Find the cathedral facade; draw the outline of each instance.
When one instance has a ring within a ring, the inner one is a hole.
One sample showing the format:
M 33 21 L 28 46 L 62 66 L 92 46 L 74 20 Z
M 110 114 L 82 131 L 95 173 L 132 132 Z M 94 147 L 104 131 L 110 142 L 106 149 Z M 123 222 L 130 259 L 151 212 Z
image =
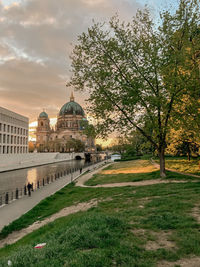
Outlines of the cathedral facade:
M 84 146 L 84 151 L 90 151 L 95 150 L 95 141 L 92 137 L 87 137 L 84 133 L 84 125 L 88 124 L 83 108 L 79 104 L 74 101 L 74 97 L 72 92 L 70 99 L 70 101 L 63 105 L 58 114 L 55 129 L 50 128 L 50 121 L 47 113 L 43 111 L 40 114 L 38 118 L 38 126 L 36 130 L 36 146 L 38 151 L 42 152 L 46 151 L 53 152 L 69 152 L 78 150 L 77 145 L 79 143 L 79 150 L 81 145 Z

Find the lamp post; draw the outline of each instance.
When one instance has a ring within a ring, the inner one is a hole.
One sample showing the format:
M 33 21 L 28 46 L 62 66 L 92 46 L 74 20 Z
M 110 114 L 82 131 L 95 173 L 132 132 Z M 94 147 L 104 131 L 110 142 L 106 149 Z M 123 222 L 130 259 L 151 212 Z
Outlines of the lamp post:
M 73 172 L 71 168 L 71 184 L 73 180 Z

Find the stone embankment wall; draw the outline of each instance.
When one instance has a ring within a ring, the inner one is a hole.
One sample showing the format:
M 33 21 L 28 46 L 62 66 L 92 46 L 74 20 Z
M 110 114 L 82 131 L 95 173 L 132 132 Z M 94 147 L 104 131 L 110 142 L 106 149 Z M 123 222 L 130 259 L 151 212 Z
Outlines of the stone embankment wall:
M 37 166 L 52 163 L 75 159 L 75 158 L 78 154 L 81 158 L 84 158 L 84 153 L 28 153 L 26 154 L 1 154 L 0 157 L 0 172 L 24 168 Z

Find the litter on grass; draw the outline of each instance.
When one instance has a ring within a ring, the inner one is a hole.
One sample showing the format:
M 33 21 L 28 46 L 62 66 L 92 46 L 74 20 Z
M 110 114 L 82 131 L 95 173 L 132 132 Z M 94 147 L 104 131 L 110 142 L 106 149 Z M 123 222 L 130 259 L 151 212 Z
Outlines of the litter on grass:
M 45 243 L 39 243 L 41 244 L 37 244 L 34 248 L 42 248 L 47 244 Z

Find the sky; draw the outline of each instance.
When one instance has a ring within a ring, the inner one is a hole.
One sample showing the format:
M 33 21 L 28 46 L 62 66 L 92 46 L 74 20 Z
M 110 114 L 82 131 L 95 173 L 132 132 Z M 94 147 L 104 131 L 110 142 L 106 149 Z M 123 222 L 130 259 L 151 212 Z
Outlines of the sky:
M 158 16 L 158 10 L 175 5 L 176 0 L 75 0 L 0 0 L 0 106 L 29 117 L 31 123 L 35 121 L 41 111 L 45 110 L 51 118 L 56 117 L 62 105 L 68 101 L 71 91 L 65 87 L 70 75 L 70 66 L 71 62 L 69 57 L 76 42 L 78 35 L 87 30 L 92 24 L 92 20 L 99 21 L 106 21 L 117 12 L 122 20 L 130 20 L 138 8 L 143 8 L 145 4 L 149 5 L 152 11 L 153 16 Z M 85 95 L 75 92 L 75 100 L 85 108 Z

